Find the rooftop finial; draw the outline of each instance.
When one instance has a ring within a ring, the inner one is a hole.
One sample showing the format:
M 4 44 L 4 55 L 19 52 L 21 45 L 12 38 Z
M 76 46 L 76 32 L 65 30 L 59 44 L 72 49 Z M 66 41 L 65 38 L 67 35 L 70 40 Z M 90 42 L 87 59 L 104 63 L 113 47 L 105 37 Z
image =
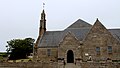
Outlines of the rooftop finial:
M 97 17 L 96 22 L 100 22 L 98 18 Z
M 43 10 L 45 6 L 45 3 L 43 3 Z
M 99 20 L 98 17 L 97 20 Z

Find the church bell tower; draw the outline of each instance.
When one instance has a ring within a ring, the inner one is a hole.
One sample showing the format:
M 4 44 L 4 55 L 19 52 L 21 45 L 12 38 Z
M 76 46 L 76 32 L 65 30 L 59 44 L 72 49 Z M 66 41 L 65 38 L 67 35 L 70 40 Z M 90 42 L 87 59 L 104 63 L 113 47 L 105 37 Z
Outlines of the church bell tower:
M 45 20 L 46 16 L 44 9 L 43 10 L 41 14 L 40 26 L 39 31 L 39 35 L 41 38 L 46 31 L 46 18 Z
M 39 42 L 41 38 L 44 34 L 46 31 L 46 15 L 44 9 L 43 9 L 42 13 L 41 14 L 40 24 L 39 31 L 39 35 L 33 49 L 33 60 L 36 61 L 37 61 L 38 55 L 37 51 L 38 49 Z M 43 8 L 44 8 L 44 4 L 45 5 L 43 2 Z

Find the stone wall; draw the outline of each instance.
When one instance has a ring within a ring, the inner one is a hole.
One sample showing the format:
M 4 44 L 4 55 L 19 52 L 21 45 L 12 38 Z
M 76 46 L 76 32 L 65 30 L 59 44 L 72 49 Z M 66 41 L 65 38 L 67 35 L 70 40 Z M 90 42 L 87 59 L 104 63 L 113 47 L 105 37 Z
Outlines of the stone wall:
M 58 53 L 58 48 L 38 48 L 38 59 L 36 60 L 45 61 L 57 61 Z M 49 51 L 49 56 L 48 53 L 48 49 Z
M 102 60 L 107 60 L 108 58 L 112 60 L 120 60 L 120 45 L 119 41 L 115 38 L 113 36 L 99 21 L 95 21 L 97 22 L 95 23 L 86 37 L 83 43 L 84 45 L 83 44 L 84 49 L 83 47 L 84 51 L 82 52 L 84 52 L 83 56 L 85 57 L 83 58 L 85 61 L 86 58 L 85 53 L 89 54 L 92 58 L 92 60 L 99 60 L 97 61 Z M 111 48 L 111 52 L 109 52 L 108 48 L 109 46 L 113 47 Z
M 80 43 L 76 37 L 74 36 L 75 35 L 70 32 L 68 32 L 64 38 L 60 43 L 59 45 L 60 45 L 58 48 L 58 58 L 64 58 L 65 61 L 67 61 L 67 57 L 68 51 L 71 51 L 69 50 L 73 51 L 74 60 L 78 58 L 81 58 L 82 54 L 82 49 L 80 45 Z
M 40 63 L 42 62 L 36 62 L 38 63 L 34 62 L 19 62 L 15 63 L 11 62 L 12 63 L 8 62 L 10 63 L 2 62 L 4 63 L 0 63 L 0 68 L 58 68 L 58 64 L 56 63 L 42 63 L 44 62 Z
M 81 68 L 119 68 L 120 66 L 120 62 L 119 64 L 117 63 L 93 63 L 89 62 L 91 63 L 81 63 Z
M 25 62 L 13 63 L 9 63 L 3 62 L 1 63 L 0 64 L 0 68 L 73 68 L 71 67 L 78 68 L 119 68 L 120 67 L 120 63 L 109 63 L 111 62 L 107 63 L 99 63 L 93 62 L 95 63 L 91 62 L 80 62 L 79 64 L 79 62 L 75 64 L 73 63 L 74 64 L 70 63 L 72 64 L 66 64 L 64 65 L 63 63 L 51 62 L 47 63 L 39 62 Z

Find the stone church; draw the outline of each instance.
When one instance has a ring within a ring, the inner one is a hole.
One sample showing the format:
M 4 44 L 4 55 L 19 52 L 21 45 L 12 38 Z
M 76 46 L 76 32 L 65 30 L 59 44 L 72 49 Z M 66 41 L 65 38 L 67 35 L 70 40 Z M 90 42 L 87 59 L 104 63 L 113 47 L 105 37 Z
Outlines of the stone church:
M 34 46 L 34 54 L 33 59 L 39 61 L 50 62 L 48 61 L 61 62 L 70 63 L 74 63 L 80 61 L 84 62 L 85 61 L 91 61 L 95 62 L 111 60 L 112 61 L 119 61 L 120 59 L 120 29 L 106 29 L 106 27 L 97 19 L 93 25 L 90 24 L 80 19 L 79 19 L 71 25 L 62 31 L 46 31 L 46 15 L 44 9 L 41 14 L 40 26 L 39 31 L 39 35 L 37 39 L 36 44 Z

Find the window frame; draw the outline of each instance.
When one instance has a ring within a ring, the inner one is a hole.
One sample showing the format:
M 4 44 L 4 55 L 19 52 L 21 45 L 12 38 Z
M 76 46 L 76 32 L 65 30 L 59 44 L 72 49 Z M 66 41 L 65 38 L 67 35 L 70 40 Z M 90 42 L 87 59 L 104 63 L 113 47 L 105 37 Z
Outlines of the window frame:
M 100 47 L 96 47 L 96 54 L 99 55 L 100 55 Z
M 112 46 L 108 46 L 107 48 L 108 54 L 112 54 L 112 50 L 113 50 Z
M 47 56 L 51 56 L 51 49 L 47 49 Z

